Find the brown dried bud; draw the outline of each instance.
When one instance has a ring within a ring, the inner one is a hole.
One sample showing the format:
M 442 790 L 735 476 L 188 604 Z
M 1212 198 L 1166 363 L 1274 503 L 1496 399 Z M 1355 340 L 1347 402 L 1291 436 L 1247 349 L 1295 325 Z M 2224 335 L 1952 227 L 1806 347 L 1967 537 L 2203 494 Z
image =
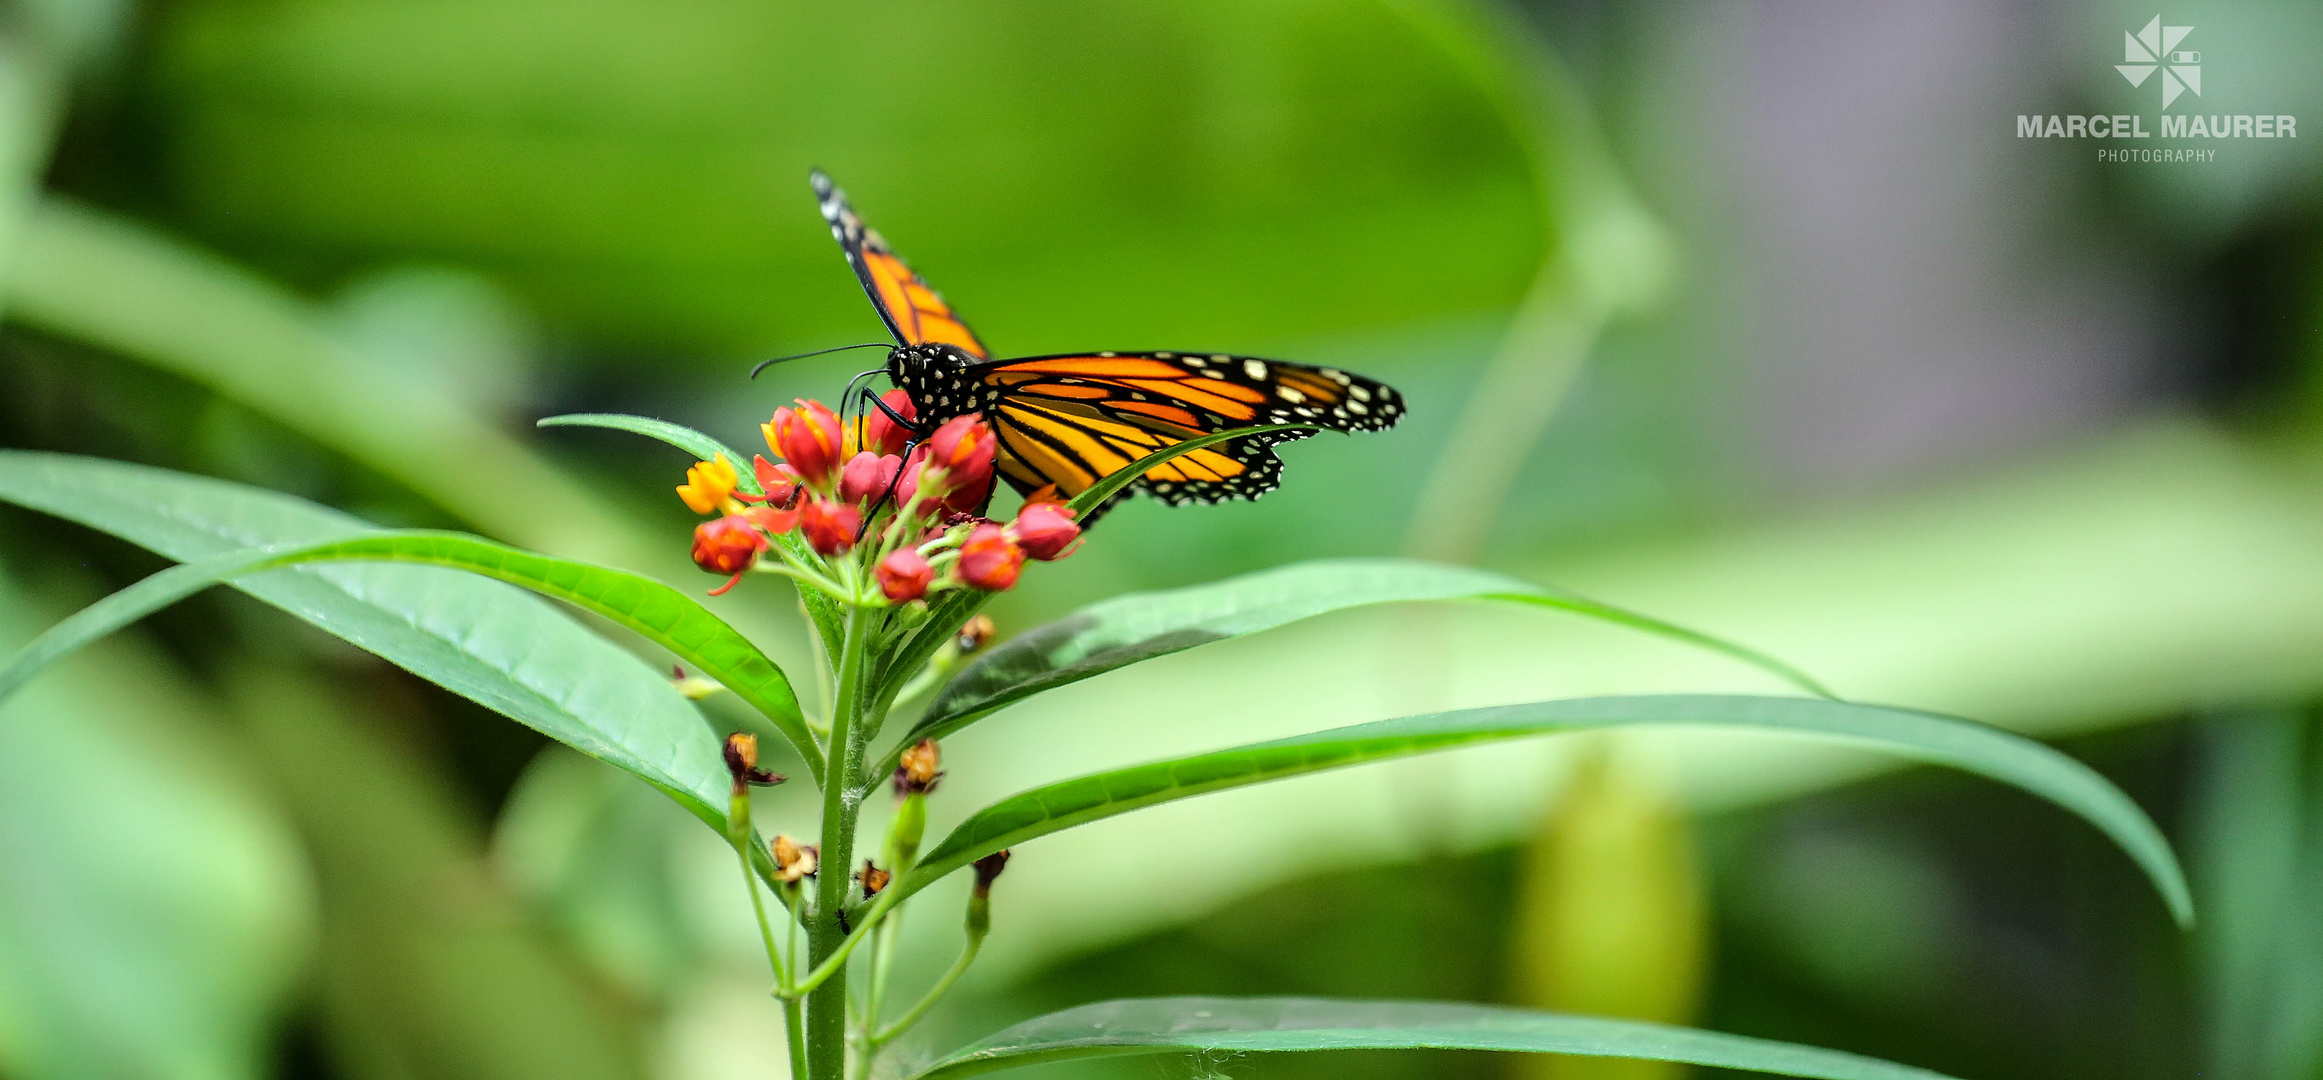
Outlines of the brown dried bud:
M 862 871 L 858 876 L 861 881 L 865 900 L 874 897 L 888 885 L 892 876 L 890 872 L 879 868 L 870 860 L 866 858 Z
M 931 738 L 924 738 L 901 753 L 893 781 L 896 796 L 902 797 L 912 794 L 925 794 L 933 791 L 944 774 L 940 769 L 940 755 L 937 743 Z
M 819 868 L 819 848 L 813 845 L 801 845 L 787 835 L 778 834 L 771 844 L 771 852 L 778 876 L 784 883 L 795 884 L 803 878 L 816 875 Z
M 724 747 L 724 759 L 738 791 L 748 785 L 766 786 L 783 782 L 785 777 L 757 767 L 757 741 L 754 735 L 744 732 L 734 732 L 727 737 Z
M 993 883 L 1002 872 L 1011 856 L 1011 851 L 1004 849 L 975 861 L 973 865 L 976 880 L 973 889 L 973 897 L 977 899 L 987 899 Z
M 953 643 L 959 655 L 965 656 L 975 653 L 988 644 L 996 632 L 996 625 L 988 615 L 978 614 L 962 626 Z

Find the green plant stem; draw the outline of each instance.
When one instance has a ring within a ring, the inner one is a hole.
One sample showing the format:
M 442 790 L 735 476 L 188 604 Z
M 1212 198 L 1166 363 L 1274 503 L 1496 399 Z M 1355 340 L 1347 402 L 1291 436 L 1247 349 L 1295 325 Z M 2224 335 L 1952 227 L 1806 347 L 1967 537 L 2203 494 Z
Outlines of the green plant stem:
M 873 1051 L 903 1034 L 919 1021 L 949 990 L 975 959 L 980 949 L 983 936 L 972 934 L 968 939 L 959 957 L 951 967 L 912 1008 L 894 1023 L 875 1032 L 869 1040 Z
M 868 643 L 876 613 L 855 604 L 846 608 L 841 654 L 837 659 L 821 833 L 821 864 L 817 879 L 817 904 L 809 926 L 808 959 L 814 970 L 795 987 L 806 999 L 807 1080 L 846 1080 L 847 1016 L 846 956 L 858 936 L 844 922 L 857 817 L 863 792 L 859 777 L 868 717 L 863 714 L 871 699 L 865 692 Z
M 786 965 L 778 948 L 763 904 L 758 877 L 753 871 L 749 840 L 745 838 L 735 844 L 746 889 L 749 893 L 766 953 L 776 981 L 778 995 L 789 997 L 789 978 Z
M 793 1080 L 806 1080 L 808 1070 L 802 1002 L 794 996 L 782 998 L 790 1063 L 790 1075 Z
M 899 909 L 880 920 L 874 933 L 865 1011 L 862 1020 L 862 1036 L 867 1058 L 876 1053 L 878 1043 L 875 1037 L 900 928 L 903 911 Z

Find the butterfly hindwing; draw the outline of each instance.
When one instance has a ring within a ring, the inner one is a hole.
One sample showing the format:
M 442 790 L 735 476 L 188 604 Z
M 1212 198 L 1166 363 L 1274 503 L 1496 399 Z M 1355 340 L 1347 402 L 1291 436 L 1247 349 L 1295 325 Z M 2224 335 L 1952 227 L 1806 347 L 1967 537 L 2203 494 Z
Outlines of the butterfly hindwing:
M 1237 428 L 1305 423 L 1333 431 L 1378 430 L 1392 426 L 1404 411 L 1399 395 L 1384 384 L 1334 369 L 1250 357 L 1162 352 L 1043 355 L 971 366 L 965 374 L 980 388 L 1000 440 L 1002 472 L 1019 491 L 1028 492 L 1053 482 L 1067 498 L 1150 453 L 1195 436 Z M 1255 497 L 1277 486 L 1282 465 L 1270 448 L 1311 433 L 1294 430 L 1246 437 L 1187 453 L 1149 471 L 1131 485 L 1169 504 Z
M 883 321 L 897 340 L 907 345 L 944 344 L 954 346 L 980 359 L 990 356 L 988 349 L 942 297 L 895 253 L 877 231 L 867 227 L 838 188 L 819 170 L 810 175 L 823 214 Z

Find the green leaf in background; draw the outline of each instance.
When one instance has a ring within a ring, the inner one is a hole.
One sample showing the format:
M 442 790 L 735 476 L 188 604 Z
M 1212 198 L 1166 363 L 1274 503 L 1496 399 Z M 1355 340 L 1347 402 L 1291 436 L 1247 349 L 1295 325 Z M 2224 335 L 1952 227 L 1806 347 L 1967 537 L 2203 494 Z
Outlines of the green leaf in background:
M 209 236 L 259 264 L 316 266 L 405 258 L 455 258 L 505 279 L 552 322 L 596 340 L 692 346 L 698 354 L 862 340 L 876 324 L 815 210 L 804 179 L 811 164 L 829 167 L 865 213 L 1003 349 L 1017 355 L 1139 341 L 1217 348 L 1501 309 L 1522 290 L 1550 233 L 1525 147 L 1461 58 L 1387 4 L 1241 0 L 1089 6 L 1056 0 L 1011 7 L 965 7 L 928 1 L 836 8 L 796 0 L 604 1 L 578 21 L 556 0 L 478 0 L 431 10 L 387 0 L 280 6 L 201 0 L 162 11 L 151 28 L 151 65 L 138 89 L 165 150 L 154 181 Z M 952 89 L 938 94 L 887 73 L 897 56 L 942 57 Z
M 312 887 L 293 827 L 270 801 L 215 705 L 160 656 L 128 640 L 106 643 L 0 707 L 0 1073 L 17 1080 L 255 1080 L 270 1075 L 274 1031 L 299 984 L 314 934 Z M 45 603 L 0 577 L 0 649 L 17 647 L 51 617 Z
M 254 667 L 231 674 L 229 689 L 252 741 L 306 835 L 323 897 L 323 947 L 316 973 L 323 1041 L 338 1075 L 360 1080 L 644 1080 L 644 1041 L 635 1011 L 594 981 L 507 887 L 484 857 L 484 829 L 465 813 L 442 770 L 389 729 L 394 714 L 287 670 Z
M 38 207 L 28 220 L 21 270 L 8 282 L 9 316 L 43 330 L 122 354 L 213 390 L 401 482 L 486 533 L 545 550 L 618 562 L 634 545 L 630 527 L 593 492 L 504 434 L 459 396 L 372 363 L 334 335 L 323 312 L 274 282 L 141 222 L 53 197 Z
M 542 556 L 464 534 L 427 530 L 405 530 L 301 547 L 234 552 L 170 568 L 127 587 L 58 624 L 0 672 L 1 698 L 49 661 L 213 584 L 269 569 L 341 561 L 371 561 L 417 563 L 461 570 L 514 584 L 571 603 L 609 619 L 663 646 L 761 711 L 787 736 L 810 767 L 821 765 L 815 739 L 805 725 L 787 678 L 761 651 L 693 599 L 664 584 L 626 572 Z M 637 775 L 690 803 L 699 793 L 699 778 L 675 774 L 670 766 L 694 756 L 686 746 L 652 747 L 618 733 L 577 726 L 544 733 Z M 703 729 L 685 740 L 692 743 L 711 736 Z
M 1512 899 L 1510 945 L 1502 955 L 1508 1004 L 1554 1012 L 1682 1025 L 1696 1022 L 1710 960 L 1708 886 L 1688 814 L 1647 771 L 1617 757 L 1613 737 L 1580 736 L 1571 780 L 1550 798 L 1534 837 L 1523 848 L 1519 884 Z M 1688 1070 L 1678 1063 L 1541 1055 L 1509 1061 L 1508 1080 L 1685 1080 Z
M 716 741 L 699 712 L 674 689 L 665 675 L 522 590 L 467 573 L 426 566 L 348 565 L 270 571 L 235 583 L 237 588 L 446 688 L 564 742 L 637 747 L 636 760 L 660 760 L 667 775 L 683 780 L 681 800 L 706 821 L 722 823 L 727 781 Z M 0 499 L 75 521 L 179 560 L 198 560 L 241 549 L 345 540 L 376 531 L 357 519 L 291 497 L 217 480 L 92 458 L 0 450 Z
M 1824 1080 L 1944 1080 L 1942 1074 L 1842 1052 L 1659 1024 L 1440 1002 L 1265 998 L 1172 997 L 1107 1001 L 1064 1010 L 1021 1023 L 953 1053 L 913 1076 L 913 1080 L 946 1080 L 1043 1062 L 1135 1055 L 1200 1055 L 1371 1049 L 1459 1049 L 1564 1054 L 1671 1061 Z
M 1574 612 L 1711 649 L 1768 671 L 1814 693 L 1828 694 L 1817 682 L 1788 665 L 1750 649 L 1603 604 L 1559 593 L 1494 572 L 1402 559 L 1346 559 L 1307 562 L 1197 586 L 1111 598 L 1017 636 L 976 658 L 946 685 L 907 739 L 939 738 L 1017 700 L 1144 660 L 1342 610 L 1384 603 L 1463 600 L 1484 600 L 1528 604 Z
M 2140 865 L 2182 925 L 2190 924 L 2194 913 L 2182 870 L 2158 828 L 2126 795 L 2088 767 L 2036 741 L 1968 721 L 1906 709 L 1813 699 L 1704 695 L 1668 695 L 1577 699 L 1454 711 L 1362 724 L 1104 772 L 1035 788 L 988 806 L 958 826 L 882 899 L 890 904 L 985 855 L 1050 833 L 1177 799 L 1344 766 L 1528 735 L 1644 724 L 1692 724 L 1766 729 L 1845 738 L 1920 761 L 1949 765 L 2019 787 L 2078 814 L 2099 828 Z

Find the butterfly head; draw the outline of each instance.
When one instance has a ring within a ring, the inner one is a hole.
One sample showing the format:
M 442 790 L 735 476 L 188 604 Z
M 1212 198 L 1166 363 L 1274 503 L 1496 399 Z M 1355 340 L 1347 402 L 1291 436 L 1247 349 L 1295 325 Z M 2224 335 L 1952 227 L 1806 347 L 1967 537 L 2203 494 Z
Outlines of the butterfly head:
M 981 408 L 981 397 L 968 374 L 969 365 L 977 362 L 974 356 L 955 346 L 941 343 L 927 343 L 914 346 L 899 346 L 891 350 L 889 356 L 889 374 L 894 384 L 908 392 L 923 416 L 939 421 Z

